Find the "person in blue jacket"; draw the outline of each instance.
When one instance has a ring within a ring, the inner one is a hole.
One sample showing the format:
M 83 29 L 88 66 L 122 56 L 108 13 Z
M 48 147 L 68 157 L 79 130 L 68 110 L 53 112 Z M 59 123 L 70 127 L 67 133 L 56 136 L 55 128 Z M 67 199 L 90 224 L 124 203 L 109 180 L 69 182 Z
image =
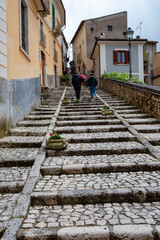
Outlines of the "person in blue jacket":
M 88 77 L 88 81 L 87 85 L 89 88 L 91 96 L 91 101 L 94 100 L 95 100 L 95 95 L 96 95 L 95 91 L 97 84 L 97 80 L 94 76 L 93 73 L 91 73 L 89 79 Z

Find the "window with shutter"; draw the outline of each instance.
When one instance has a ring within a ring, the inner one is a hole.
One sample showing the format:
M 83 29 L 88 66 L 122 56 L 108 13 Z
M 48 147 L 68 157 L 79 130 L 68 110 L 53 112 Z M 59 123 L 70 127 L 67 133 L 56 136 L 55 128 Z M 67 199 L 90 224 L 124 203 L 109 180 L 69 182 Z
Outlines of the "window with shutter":
M 53 4 L 52 5 L 52 28 L 55 28 L 55 8 Z
M 119 51 L 113 51 L 113 63 L 116 64 L 129 64 L 129 51 L 117 50 Z

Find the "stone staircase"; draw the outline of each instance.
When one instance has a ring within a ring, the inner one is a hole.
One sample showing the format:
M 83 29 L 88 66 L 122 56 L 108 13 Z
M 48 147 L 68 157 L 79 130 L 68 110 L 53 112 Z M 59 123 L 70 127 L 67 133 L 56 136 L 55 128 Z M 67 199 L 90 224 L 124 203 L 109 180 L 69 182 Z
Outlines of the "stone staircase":
M 39 239 L 47 240 L 51 239 L 72 240 L 98 239 L 105 240 L 125 239 L 142 240 L 160 239 L 160 154 L 159 150 L 160 138 L 160 126 L 159 121 L 144 113 L 141 110 L 129 105 L 123 100 L 111 94 L 99 90 L 95 101 L 90 102 L 87 91 L 83 87 L 82 92 L 81 102 L 76 104 L 73 89 L 67 89 L 65 94 L 71 101 L 69 105 L 62 105 L 53 129 L 69 140 L 68 148 L 60 151 L 47 150 L 45 157 L 38 166 L 41 174 L 31 194 L 31 205 L 16 238 L 28 240 Z M 108 116 L 102 116 L 101 110 L 105 103 L 115 110 L 115 114 Z M 33 115 L 27 117 L 25 127 L 29 129 L 33 127 L 30 122 Z M 42 115 L 40 110 L 39 110 L 36 116 Z M 46 105 L 45 111 L 50 115 Z M 23 122 L 18 126 L 24 128 Z M 47 104 L 52 103 L 47 98 Z M 38 124 L 38 118 L 34 121 Z M 41 102 L 45 105 L 45 100 Z M 49 120 L 45 119 L 42 123 Z M 3 139 L 2 146 L 5 144 Z M 32 128 L 32 135 L 34 131 Z
M 18 213 L 17 209 L 24 205 L 25 205 L 25 199 L 28 204 L 29 200 L 29 194 L 24 191 L 25 186 L 31 179 L 32 167 L 36 159 L 45 136 L 49 125 L 56 110 L 61 97 L 64 90 L 58 91 L 54 90 L 52 93 L 54 97 L 52 99 L 50 96 L 50 105 L 42 105 L 38 108 L 30 113 L 30 115 L 26 116 L 23 121 L 19 121 L 16 126 L 10 130 L 10 135 L 0 139 L 0 237 L 4 235 L 4 239 L 14 239 L 12 235 L 4 234 L 5 231 L 13 219 L 13 227 L 17 226 L 16 218 L 23 220 L 21 213 Z M 46 94 L 42 94 L 42 101 Z

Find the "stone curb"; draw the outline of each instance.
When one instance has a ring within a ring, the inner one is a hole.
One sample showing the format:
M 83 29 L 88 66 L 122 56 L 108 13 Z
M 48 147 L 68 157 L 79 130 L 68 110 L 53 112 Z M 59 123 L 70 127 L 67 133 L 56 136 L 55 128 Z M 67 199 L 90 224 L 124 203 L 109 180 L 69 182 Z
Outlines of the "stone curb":
M 160 162 L 145 162 L 143 163 L 114 163 L 108 164 L 104 163 L 100 164 L 81 164 L 62 166 L 55 166 L 41 167 L 41 172 L 43 176 L 48 175 L 52 175 L 52 174 L 56 175 L 67 174 L 65 175 L 74 174 L 79 174 L 98 173 L 102 173 L 121 172 L 128 172 L 147 171 L 159 171 L 160 169 Z
M 154 227 L 152 225 L 146 224 L 132 224 L 130 225 L 115 225 L 97 226 L 75 227 L 66 227 L 59 229 L 38 229 L 24 230 L 20 230 L 18 236 L 17 240 L 34 240 L 38 239 L 49 240 L 51 239 L 56 240 L 89 240 L 87 239 L 94 240 L 118 240 L 122 239 L 133 240 L 156 240 L 160 239 L 160 226 L 158 225 Z
M 4 194 L 5 193 L 20 193 L 22 190 L 24 186 L 24 180 L 23 182 L 17 181 L 13 181 L 15 182 L 3 182 L 5 183 L 1 182 L 0 185 L 0 193 Z
M 151 188 L 153 187 L 147 187 L 145 188 L 121 188 L 113 189 L 91 190 L 76 190 L 68 191 L 66 190 L 57 192 L 41 192 L 43 193 L 36 192 L 32 193 L 31 197 L 31 201 L 32 205 L 36 204 L 37 205 L 59 205 L 72 204 L 70 205 L 79 204 L 88 204 L 109 203 L 115 203 L 130 202 L 128 203 L 135 202 L 141 203 L 145 202 L 149 202 L 160 201 L 160 189 L 157 187 Z

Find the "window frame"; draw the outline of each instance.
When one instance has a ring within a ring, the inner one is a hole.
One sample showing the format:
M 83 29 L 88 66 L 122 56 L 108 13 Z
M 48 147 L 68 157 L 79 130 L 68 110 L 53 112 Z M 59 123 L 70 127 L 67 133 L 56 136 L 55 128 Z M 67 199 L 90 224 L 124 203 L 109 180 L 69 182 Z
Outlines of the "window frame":
M 107 28 L 108 31 L 111 32 L 112 32 L 113 28 L 112 25 L 108 25 Z
M 19 11 L 20 27 L 20 50 L 26 55 L 29 60 L 30 60 L 30 49 L 29 32 L 29 8 L 28 1 L 26 0 L 19 0 Z M 21 7 L 23 3 L 25 14 L 25 31 L 26 32 L 21 32 L 23 31 L 22 26 L 22 9 Z M 23 46 L 23 42 L 22 35 L 24 33 L 25 35 L 25 43 L 26 47 Z
M 123 50 L 114 50 L 113 53 L 113 64 L 123 65 L 128 64 L 130 64 L 129 50 L 125 50 L 121 49 Z M 125 61 L 123 61 L 123 58 L 125 58 Z M 120 62 L 119 59 L 119 55 L 120 57 Z M 124 53 L 124 57 L 123 55 Z

